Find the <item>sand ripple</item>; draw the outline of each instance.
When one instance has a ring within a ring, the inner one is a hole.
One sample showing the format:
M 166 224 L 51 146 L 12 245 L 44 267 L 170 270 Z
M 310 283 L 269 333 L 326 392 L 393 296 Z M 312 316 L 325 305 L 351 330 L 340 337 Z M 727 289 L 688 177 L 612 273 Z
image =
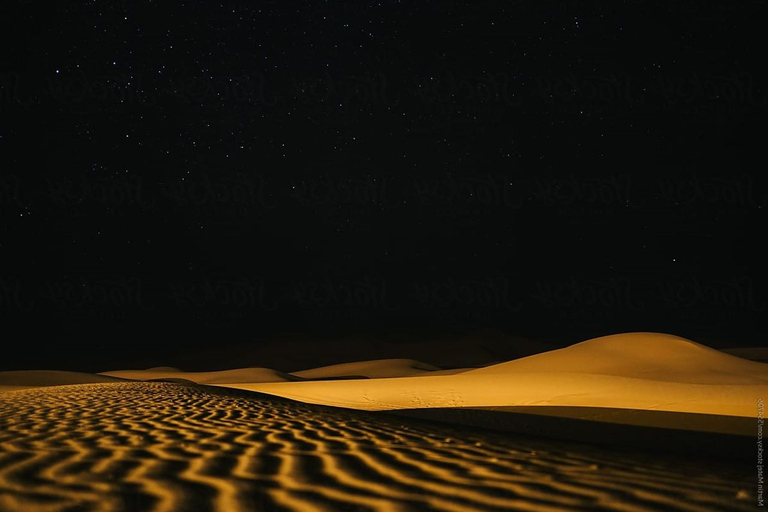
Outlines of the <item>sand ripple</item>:
M 752 469 L 729 464 L 613 452 L 608 450 L 472 430 L 297 403 L 267 396 L 165 382 L 131 382 L 63 386 L 12 391 L 0 394 L 0 512 L 162 512 L 211 511 L 234 512 L 277 511 L 321 512 L 350 511 L 577 511 L 581 510 L 660 511 L 713 511 L 752 510 L 755 506 Z

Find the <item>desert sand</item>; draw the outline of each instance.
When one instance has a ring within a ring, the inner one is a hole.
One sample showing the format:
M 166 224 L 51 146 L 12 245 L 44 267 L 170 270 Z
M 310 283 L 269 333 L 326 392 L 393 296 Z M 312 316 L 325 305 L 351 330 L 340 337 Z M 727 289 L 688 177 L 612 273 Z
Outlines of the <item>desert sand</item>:
M 192 372 L 168 366 L 139 370 L 111 370 L 98 374 L 40 370 L 0 372 L 0 512 L 82 511 L 152 512 L 288 510 L 302 511 L 475 511 L 664 510 L 699 511 L 752 510 L 755 504 L 753 467 L 757 400 L 768 396 L 768 365 L 724 353 L 686 339 L 662 333 L 628 333 L 592 339 L 567 347 L 487 366 L 444 368 L 419 360 L 400 358 L 346 362 L 290 372 L 258 367 Z
M 596 408 L 700 414 L 755 418 L 757 400 L 768 395 L 768 365 L 736 357 L 680 337 L 658 333 L 627 333 L 588 340 L 568 347 L 482 368 L 468 370 L 452 375 L 419 376 L 357 381 L 312 381 L 279 383 L 236 383 L 223 385 L 285 397 L 304 402 L 373 411 L 433 408 L 486 408 L 493 409 L 515 407 L 566 408 L 578 416 L 578 408 L 592 411 Z
M 314 512 L 361 511 L 401 512 L 434 511 L 548 511 L 615 510 L 744 511 L 754 509 L 751 468 L 724 462 L 614 452 L 579 444 L 529 438 L 383 416 L 374 413 L 309 405 L 275 397 L 215 387 L 161 382 L 115 382 L 57 386 L 4 392 L 0 403 L 0 510 L 7 512 L 71 511 L 120 512 L 216 511 L 227 512 L 280 511 Z

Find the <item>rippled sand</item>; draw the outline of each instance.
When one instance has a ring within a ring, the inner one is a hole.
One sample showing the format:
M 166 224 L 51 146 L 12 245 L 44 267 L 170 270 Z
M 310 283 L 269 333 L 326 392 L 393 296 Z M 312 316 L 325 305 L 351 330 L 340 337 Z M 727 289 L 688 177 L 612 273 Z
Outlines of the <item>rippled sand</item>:
M 3 512 L 74 511 L 202 511 L 247 512 L 281 510 L 312 511 L 504 511 L 529 510 L 712 511 L 753 510 L 755 478 L 751 465 L 618 452 L 586 446 L 380 416 L 374 413 L 327 408 L 244 392 L 165 382 L 118 382 L 36 388 L 0 393 L 0 508 Z

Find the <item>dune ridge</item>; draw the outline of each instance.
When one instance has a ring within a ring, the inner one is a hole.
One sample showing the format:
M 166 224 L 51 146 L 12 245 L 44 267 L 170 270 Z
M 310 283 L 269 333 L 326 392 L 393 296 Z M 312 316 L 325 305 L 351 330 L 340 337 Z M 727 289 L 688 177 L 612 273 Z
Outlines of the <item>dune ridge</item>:
M 202 384 L 252 383 L 269 382 L 285 382 L 303 380 L 300 377 L 276 370 L 265 368 L 243 368 L 215 371 L 186 372 L 172 367 L 158 367 L 144 370 L 117 370 L 100 372 L 99 375 L 142 381 L 168 379 L 180 379 Z
M 627 333 L 601 337 L 581 342 L 568 347 L 530 356 L 516 360 L 472 370 L 471 374 L 502 374 L 510 372 L 548 372 L 555 371 L 610 375 L 625 377 L 684 383 L 721 384 L 768 383 L 768 367 L 760 363 L 743 359 L 681 337 L 662 333 Z
M 320 379 L 333 377 L 354 376 L 361 376 L 369 378 L 389 378 L 420 375 L 441 370 L 439 367 L 411 359 L 383 359 L 339 364 L 292 372 L 293 375 L 307 379 Z

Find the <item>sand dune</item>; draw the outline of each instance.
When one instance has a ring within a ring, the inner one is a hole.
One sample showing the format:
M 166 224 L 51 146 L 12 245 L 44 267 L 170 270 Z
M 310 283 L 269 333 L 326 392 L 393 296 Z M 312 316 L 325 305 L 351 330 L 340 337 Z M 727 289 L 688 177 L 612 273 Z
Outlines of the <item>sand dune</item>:
M 454 375 L 434 376 L 429 378 L 407 377 L 358 381 L 328 381 L 273 383 L 241 383 L 224 385 L 285 397 L 309 403 L 372 411 L 441 408 L 551 407 L 563 408 L 578 417 L 578 407 L 620 409 L 628 411 L 660 411 L 755 418 L 757 398 L 768 396 L 768 365 L 738 358 L 679 337 L 656 333 L 628 333 L 593 339 L 568 347 Z M 632 415 L 624 414 L 624 421 L 631 421 Z
M 89 383 L 116 382 L 122 380 L 116 377 L 79 372 L 52 370 L 19 370 L 17 371 L 0 371 L 0 391 L 4 391 L 34 387 L 47 386 L 54 386 Z
M 602 337 L 578 343 L 569 347 L 483 368 L 472 370 L 471 374 L 539 373 L 557 371 L 562 372 L 607 375 L 632 378 L 695 384 L 768 384 L 768 366 L 739 358 L 681 337 L 658 333 L 628 333 Z
M 171 367 L 158 367 L 145 370 L 119 370 L 102 372 L 98 375 L 117 377 L 127 379 L 144 381 L 168 379 L 185 380 L 203 384 L 252 383 L 296 381 L 302 378 L 268 368 L 243 368 L 228 370 L 200 372 L 187 372 Z
M 293 375 L 308 379 L 318 379 L 348 376 L 360 376 L 370 378 L 389 378 L 420 375 L 441 370 L 438 367 L 410 359 L 384 359 L 340 364 L 305 370 L 292 372 Z
M 518 436 L 513 437 L 350 410 L 322 407 L 222 388 L 154 382 L 121 382 L 39 388 L 6 392 L 0 402 L 0 509 L 4 512 L 184 512 L 197 511 L 228 512 L 281 511 L 314 512 L 364 511 L 381 512 L 583 511 L 587 510 L 649 512 L 660 511 L 717 512 L 754 510 L 754 468 L 726 462 L 612 451 Z
M 753 509 L 754 472 L 744 464 L 728 461 L 736 450 L 752 460 L 757 399 L 768 396 L 768 365 L 724 353 L 680 337 L 656 333 L 629 333 L 592 339 L 564 348 L 481 367 L 445 369 L 408 358 L 357 361 L 286 373 L 261 367 L 191 372 L 172 367 L 110 371 L 99 374 L 53 371 L 0 372 L 0 510 L 4 512 L 82 511 L 105 512 L 269 511 L 332 512 L 348 510 L 384 512 L 469 511 L 731 511 Z M 614 451 L 569 441 L 600 442 L 608 438 L 622 447 Z M 547 439 L 497 433 L 486 428 L 544 435 Z M 651 444 L 654 453 L 638 453 L 641 439 Z M 684 459 L 663 451 L 685 447 Z
M 442 370 L 435 366 L 409 359 L 389 359 L 346 363 L 288 373 L 266 368 L 242 368 L 229 370 L 188 372 L 172 367 L 159 367 L 142 370 L 118 370 L 102 372 L 97 375 L 116 377 L 124 379 L 145 381 L 162 380 L 182 380 L 202 384 L 230 384 L 247 383 L 245 384 L 314 380 L 330 380 L 376 378 L 391 378 L 407 376 L 447 375 L 460 373 L 474 368 L 467 368 Z

